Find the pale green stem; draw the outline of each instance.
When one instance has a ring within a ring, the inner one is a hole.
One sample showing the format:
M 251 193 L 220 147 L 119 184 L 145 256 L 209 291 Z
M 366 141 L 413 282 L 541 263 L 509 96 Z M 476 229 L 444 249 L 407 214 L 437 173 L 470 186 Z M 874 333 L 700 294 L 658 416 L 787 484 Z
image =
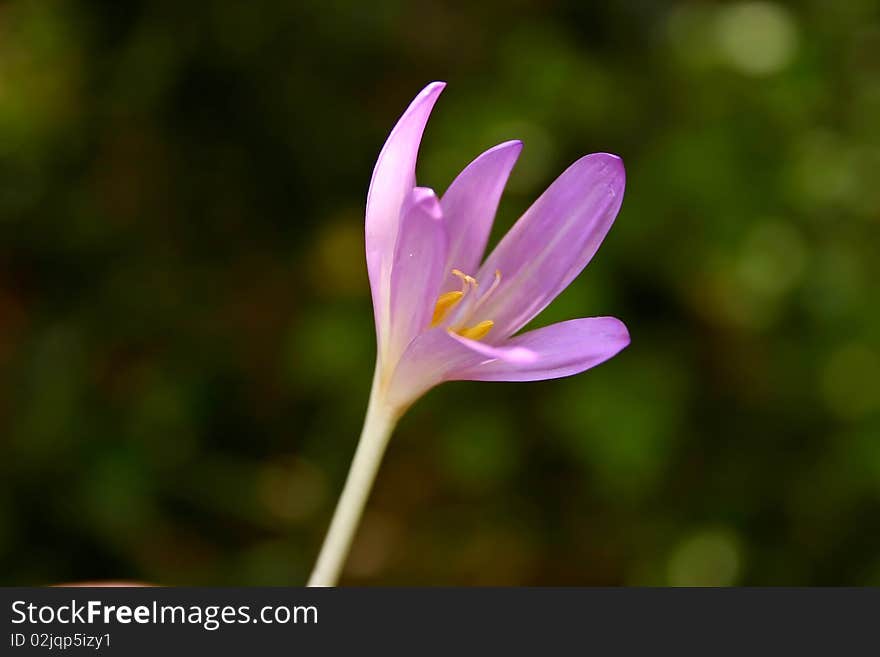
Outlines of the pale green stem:
M 400 414 L 385 403 L 378 375 L 374 381 L 363 428 L 345 484 L 315 566 L 309 579 L 308 586 L 335 586 L 340 575 L 389 439 Z

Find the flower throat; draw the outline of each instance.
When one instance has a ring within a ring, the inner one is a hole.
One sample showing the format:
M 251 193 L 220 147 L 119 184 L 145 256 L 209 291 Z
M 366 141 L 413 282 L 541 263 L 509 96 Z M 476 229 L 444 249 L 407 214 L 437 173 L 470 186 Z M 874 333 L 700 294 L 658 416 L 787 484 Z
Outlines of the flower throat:
M 446 329 L 468 339 L 479 340 L 487 335 L 494 325 L 492 320 L 483 320 L 471 325 L 472 318 L 479 308 L 498 286 L 501 280 L 501 272 L 496 270 L 494 279 L 488 290 L 474 301 L 470 301 L 475 297 L 479 284 L 475 278 L 457 269 L 453 269 L 451 273 L 461 280 L 461 289 L 444 293 L 439 296 L 436 303 L 431 323 L 432 328 L 441 325 L 447 318 L 452 310 L 460 306 L 466 299 L 471 302 L 471 306 L 464 309 L 463 316 L 453 325 Z

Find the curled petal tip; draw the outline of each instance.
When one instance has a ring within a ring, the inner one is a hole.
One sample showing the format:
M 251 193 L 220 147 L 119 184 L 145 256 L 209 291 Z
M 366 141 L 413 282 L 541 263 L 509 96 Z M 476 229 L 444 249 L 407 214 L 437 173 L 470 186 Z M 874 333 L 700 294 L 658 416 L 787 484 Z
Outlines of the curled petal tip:
M 623 160 L 620 156 L 610 153 L 600 152 L 585 156 L 605 163 L 609 166 L 619 171 L 621 176 L 625 176 L 625 168 Z
M 601 334 L 607 339 L 615 342 L 619 347 L 618 351 L 627 347 L 631 341 L 630 334 L 626 325 L 620 320 L 614 317 L 606 317 L 596 318 L 596 321 L 601 322 Z
M 612 196 L 622 197 L 626 182 L 626 173 L 622 157 L 610 153 L 600 152 L 586 155 L 574 163 L 571 167 L 583 166 L 592 170 L 597 182 L 606 185 L 609 192 Z
M 523 142 L 518 139 L 514 139 L 499 144 L 489 149 L 486 153 L 491 153 L 499 151 L 508 150 L 512 150 L 521 151 L 523 147 Z
M 446 86 L 446 81 L 434 81 L 426 85 L 417 98 L 420 98 L 426 96 L 440 94 Z
M 611 166 L 623 168 L 623 159 L 619 156 L 615 154 L 604 152 L 596 152 L 598 153 L 593 153 L 583 156 L 582 160 L 586 160 L 596 162 L 601 162 Z
M 625 185 L 626 173 L 622 158 L 614 154 L 602 152 L 597 152 L 583 156 L 571 164 L 563 175 L 576 172 L 581 172 L 589 176 L 596 183 L 606 183 L 614 193 L 620 192 L 622 194 Z
M 617 320 L 619 324 L 621 341 L 624 342 L 624 346 L 629 345 L 631 341 L 631 337 L 627 327 L 621 320 Z
M 416 187 L 413 191 L 413 205 L 418 207 L 432 218 L 438 220 L 442 218 L 442 211 L 439 199 L 433 189 L 425 187 Z

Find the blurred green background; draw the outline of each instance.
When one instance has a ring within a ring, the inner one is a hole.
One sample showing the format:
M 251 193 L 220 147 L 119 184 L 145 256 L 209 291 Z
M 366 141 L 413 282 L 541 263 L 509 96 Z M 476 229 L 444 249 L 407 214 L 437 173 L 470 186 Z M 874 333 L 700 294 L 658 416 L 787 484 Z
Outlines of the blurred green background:
M 520 137 L 526 145 L 499 211 L 495 239 L 570 162 L 588 151 L 618 152 L 627 163 L 628 183 L 622 214 L 591 266 L 540 319 L 610 314 L 624 318 L 633 336 L 629 350 L 578 378 L 530 384 L 453 383 L 434 390 L 408 413 L 392 442 L 343 580 L 349 584 L 653 584 L 880 584 L 880 308 L 875 288 L 880 272 L 880 8 L 873 0 L 813 0 L 805 3 L 628 1 L 610 3 L 497 0 L 482 3 L 225 1 L 207 3 L 26 1 L 0 2 L 0 584 L 33 584 L 122 577 L 164 584 L 302 584 L 313 562 L 354 449 L 368 393 L 374 354 L 373 324 L 363 256 L 363 206 L 373 163 L 389 130 L 412 97 L 431 79 L 448 80 L 423 142 L 419 182 L 441 191 L 472 157 L 500 141 Z

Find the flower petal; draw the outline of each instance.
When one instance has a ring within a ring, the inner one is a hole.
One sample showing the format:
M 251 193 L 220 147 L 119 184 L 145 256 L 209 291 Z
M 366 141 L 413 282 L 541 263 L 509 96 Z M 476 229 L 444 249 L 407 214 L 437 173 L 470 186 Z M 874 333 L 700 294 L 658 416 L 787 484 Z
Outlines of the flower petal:
M 419 145 L 430 112 L 445 83 L 433 81 L 412 102 L 394 127 L 380 153 L 372 177 L 366 205 L 365 238 L 367 264 L 376 321 L 377 335 L 381 336 L 389 326 L 390 275 L 402 208 L 407 196 L 415 186 L 415 168 Z
M 440 203 L 432 189 L 416 187 L 411 193 L 405 204 L 399 229 L 391 275 L 390 318 L 390 329 L 387 335 L 387 342 L 380 351 L 380 357 L 389 364 L 395 363 L 412 339 L 429 325 L 443 275 L 446 258 L 446 236 Z
M 447 279 L 441 292 L 459 288 L 460 280 L 448 274 L 454 267 L 470 274 L 476 272 L 483 255 L 503 189 L 522 149 L 522 142 L 516 140 L 503 143 L 484 152 L 469 164 L 450 185 L 441 200 L 449 243 L 448 259 L 446 265 Z
M 432 329 L 417 336 L 408 346 L 398 364 L 387 391 L 389 403 L 403 409 L 438 383 L 455 380 L 510 381 L 532 381 L 564 377 L 582 372 L 611 358 L 631 342 L 627 329 L 621 321 L 611 316 L 570 320 L 534 330 L 511 339 L 498 346 L 468 339 L 442 328 Z
M 447 376 L 451 380 L 511 381 L 531 381 L 564 377 L 582 372 L 613 357 L 630 343 L 629 332 L 621 321 L 612 317 L 596 317 L 565 321 L 531 331 L 506 341 L 501 348 L 504 353 L 511 354 L 516 350 L 533 355 L 527 362 L 522 359 L 499 358 L 456 369 Z
M 462 371 L 469 371 L 487 361 L 500 359 L 520 364 L 532 362 L 536 356 L 524 347 L 493 347 L 455 334 L 440 326 L 421 333 L 409 345 L 400 359 L 387 389 L 387 400 L 393 406 L 404 408 L 431 388 L 444 381 L 459 378 L 451 373 Z
M 501 272 L 502 282 L 480 308 L 480 319 L 490 319 L 496 322 L 489 341 L 496 343 L 511 335 L 524 326 L 551 302 L 580 272 L 592 258 L 613 223 L 621 205 L 625 183 L 625 172 L 621 159 L 611 154 L 598 153 L 582 157 L 561 174 L 515 224 L 486 260 L 477 277 L 483 290 L 493 280 L 496 270 Z

